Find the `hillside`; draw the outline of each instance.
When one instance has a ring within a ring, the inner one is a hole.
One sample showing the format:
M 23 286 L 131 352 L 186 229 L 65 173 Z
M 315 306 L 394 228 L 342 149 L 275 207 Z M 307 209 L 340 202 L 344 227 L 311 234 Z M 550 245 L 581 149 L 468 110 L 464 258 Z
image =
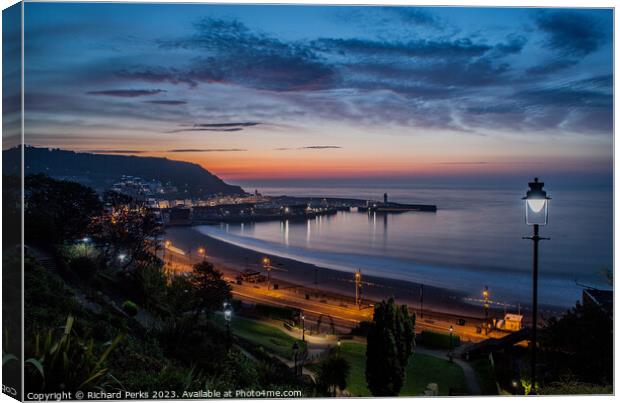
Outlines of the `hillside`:
M 82 153 L 58 149 L 50 149 L 27 146 L 25 150 L 26 174 L 43 173 L 55 178 L 72 180 L 94 188 L 99 191 L 105 190 L 123 175 L 137 176 L 149 180 L 156 180 L 176 186 L 182 196 L 205 196 L 219 193 L 228 195 L 245 193 L 241 187 L 227 184 L 222 180 L 197 164 L 187 162 L 170 160 L 165 158 L 129 156 Z M 18 147 L 3 151 L 3 174 L 14 174 L 18 172 L 20 152 Z

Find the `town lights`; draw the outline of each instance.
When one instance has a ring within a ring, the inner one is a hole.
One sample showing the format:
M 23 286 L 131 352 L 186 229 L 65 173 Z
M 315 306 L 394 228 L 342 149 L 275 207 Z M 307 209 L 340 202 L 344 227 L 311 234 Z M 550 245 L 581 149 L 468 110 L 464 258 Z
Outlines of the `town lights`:
M 532 297 L 532 322 L 531 345 L 531 393 L 536 394 L 536 355 L 537 333 L 537 303 L 538 297 L 537 293 L 538 287 L 538 244 L 540 240 L 547 239 L 539 236 L 539 226 L 547 224 L 548 218 L 548 202 L 549 198 L 543 189 L 544 183 L 535 178 L 534 181 L 529 183 L 529 189 L 523 199 L 525 202 L 525 217 L 527 225 L 533 226 L 533 236 L 523 238 L 533 240 L 533 259 L 532 282 L 533 286 Z

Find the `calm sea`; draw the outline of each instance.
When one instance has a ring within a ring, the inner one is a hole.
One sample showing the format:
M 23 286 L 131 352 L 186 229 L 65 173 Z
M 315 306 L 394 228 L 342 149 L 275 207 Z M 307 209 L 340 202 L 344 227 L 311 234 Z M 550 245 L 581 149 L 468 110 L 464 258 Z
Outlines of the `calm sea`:
M 437 213 L 413 212 L 393 214 L 342 212 L 332 216 L 320 217 L 302 222 L 271 222 L 237 225 L 204 226 L 200 230 L 219 239 L 263 252 L 292 258 L 330 268 L 352 272 L 359 267 L 365 273 L 418 282 L 466 292 L 473 298 L 479 298 L 483 287 L 487 285 L 495 301 L 513 304 L 529 304 L 531 291 L 532 243 L 521 238 L 531 234 L 531 228 L 524 223 L 522 197 L 525 190 L 452 189 L 387 186 L 378 187 L 278 188 L 257 187 L 263 194 L 346 197 L 381 200 L 386 190 L 392 202 L 437 204 Z M 602 272 L 607 267 L 611 268 L 613 260 L 613 193 L 610 188 L 580 191 L 558 190 L 551 192 L 549 224 L 541 229 L 541 235 L 552 239 L 540 243 L 540 289 L 539 298 L 541 303 L 570 307 L 581 296 L 580 284 L 609 288 Z

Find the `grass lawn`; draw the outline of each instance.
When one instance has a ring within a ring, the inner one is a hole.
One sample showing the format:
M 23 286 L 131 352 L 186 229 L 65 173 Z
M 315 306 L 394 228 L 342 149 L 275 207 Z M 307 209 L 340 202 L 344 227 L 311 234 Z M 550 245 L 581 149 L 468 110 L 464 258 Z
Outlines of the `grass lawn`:
M 245 319 L 237 316 L 232 318 L 231 325 L 231 329 L 235 336 L 243 338 L 250 342 L 263 347 L 265 350 L 287 359 L 293 359 L 292 345 L 296 340 L 299 345 L 301 352 L 305 347 L 305 343 L 297 339 L 290 336 L 283 331 L 271 325 L 248 319 Z M 224 325 L 224 320 L 220 317 L 216 317 L 217 322 Z
M 445 360 L 422 354 L 414 354 L 408 363 L 406 380 L 401 392 L 401 396 L 411 396 L 422 395 L 428 383 L 438 383 L 440 395 L 448 395 L 449 388 L 466 390 L 464 375 L 460 367 Z M 349 361 L 351 368 L 347 389 L 355 396 L 371 396 L 366 384 L 365 375 L 365 354 L 366 346 L 360 343 L 350 342 L 343 342 L 341 348 L 341 354 Z

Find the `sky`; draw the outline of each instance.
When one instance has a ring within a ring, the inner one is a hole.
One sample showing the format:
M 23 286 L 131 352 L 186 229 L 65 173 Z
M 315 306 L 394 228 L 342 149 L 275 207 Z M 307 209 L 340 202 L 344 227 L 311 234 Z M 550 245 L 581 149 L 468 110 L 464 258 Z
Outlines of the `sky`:
M 611 178 L 613 162 L 612 26 L 613 14 L 611 9 L 298 6 L 245 5 L 25 3 L 25 143 L 32 145 L 104 153 L 158 156 L 197 163 L 228 181 L 381 180 L 450 178 L 480 180 L 491 177 L 551 177 Z

